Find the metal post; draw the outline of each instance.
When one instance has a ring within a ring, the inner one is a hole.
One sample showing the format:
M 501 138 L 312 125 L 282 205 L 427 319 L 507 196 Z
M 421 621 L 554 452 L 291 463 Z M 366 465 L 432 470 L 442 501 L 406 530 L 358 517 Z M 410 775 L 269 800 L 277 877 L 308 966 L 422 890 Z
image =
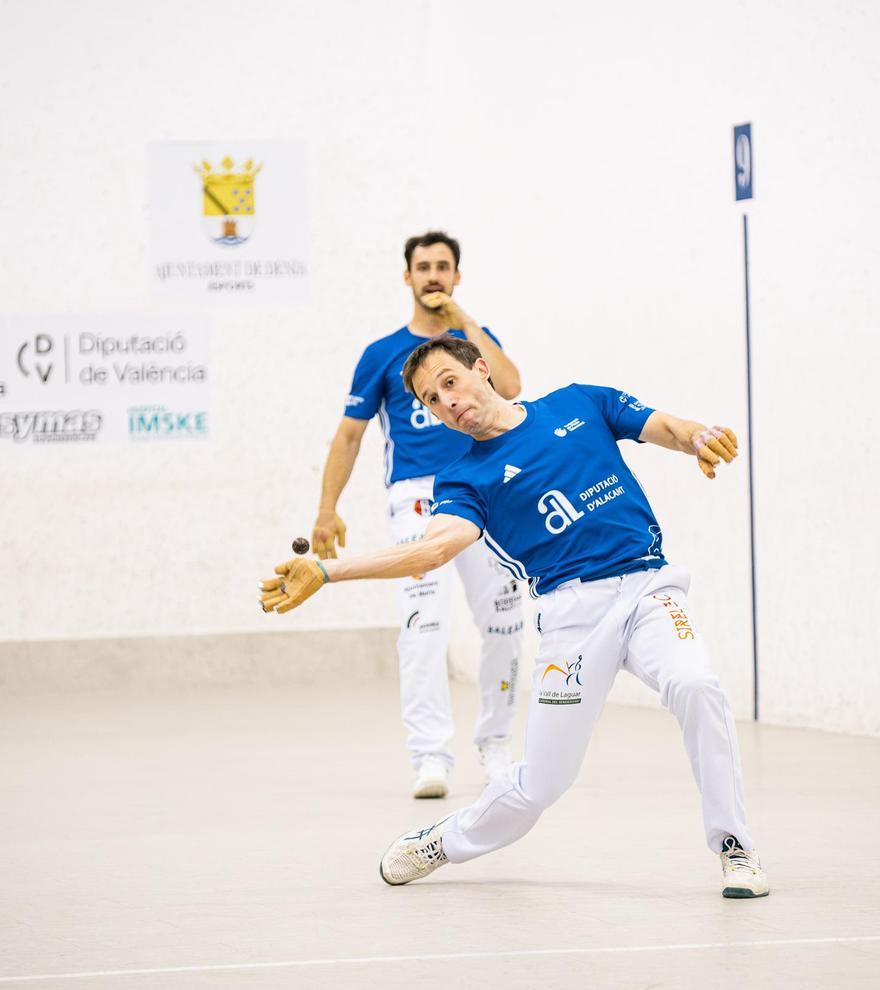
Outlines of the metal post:
M 753 455 L 754 448 L 752 386 L 749 264 L 748 216 L 744 212 L 743 219 L 744 272 L 747 388 L 748 468 L 750 542 L 753 667 L 753 718 L 757 722 L 759 717 L 758 623 L 757 608 L 755 518 Z

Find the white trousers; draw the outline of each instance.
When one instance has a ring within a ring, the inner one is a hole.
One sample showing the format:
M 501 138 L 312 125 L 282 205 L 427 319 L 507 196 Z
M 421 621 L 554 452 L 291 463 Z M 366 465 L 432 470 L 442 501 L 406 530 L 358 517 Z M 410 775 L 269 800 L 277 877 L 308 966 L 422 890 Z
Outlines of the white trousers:
M 480 709 L 473 737 L 477 745 L 492 737 L 509 737 L 514 713 L 517 674 L 523 631 L 522 585 L 505 572 L 481 539 L 447 564 L 420 577 L 410 577 L 396 581 L 401 628 L 398 645 L 402 718 L 408 733 L 407 746 L 415 767 L 426 756 L 434 756 L 453 766 L 449 745 L 454 730 L 448 685 L 447 652 L 451 628 L 451 582 L 454 568 L 462 579 L 469 607 L 482 639 L 479 673 Z M 396 482 L 389 488 L 389 513 L 393 539 L 398 544 L 421 539 L 430 517 L 429 508 L 433 498 L 433 476 Z
M 508 775 L 492 782 L 474 804 L 456 813 L 442 842 L 450 862 L 463 862 L 511 843 L 529 831 L 543 812 L 565 792 L 576 779 L 592 732 L 619 669 L 627 670 L 660 694 L 662 704 L 674 714 L 680 724 L 691 766 L 702 797 L 704 827 L 708 846 L 719 853 L 725 836 L 735 835 L 746 849 L 754 846 L 745 817 L 741 772 L 734 721 L 685 597 L 690 577 L 684 569 L 667 565 L 661 569 L 585 583 L 571 582 L 540 598 L 536 619 L 541 633 L 528 720 L 524 761 L 511 767 Z

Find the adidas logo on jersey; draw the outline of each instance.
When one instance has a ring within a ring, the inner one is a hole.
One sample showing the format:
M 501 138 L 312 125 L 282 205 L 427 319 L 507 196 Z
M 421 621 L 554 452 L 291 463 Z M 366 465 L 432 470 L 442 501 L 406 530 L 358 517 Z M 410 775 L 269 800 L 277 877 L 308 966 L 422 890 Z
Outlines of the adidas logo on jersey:
M 513 465 L 506 464 L 504 470 L 503 484 L 506 484 L 522 471 L 522 469 Z

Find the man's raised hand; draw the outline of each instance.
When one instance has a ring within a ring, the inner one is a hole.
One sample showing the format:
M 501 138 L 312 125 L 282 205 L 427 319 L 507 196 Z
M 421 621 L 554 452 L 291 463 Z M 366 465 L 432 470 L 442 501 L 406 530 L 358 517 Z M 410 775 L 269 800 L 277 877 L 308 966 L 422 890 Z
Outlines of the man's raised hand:
M 425 293 L 420 300 L 424 306 L 443 316 L 450 329 L 461 329 L 468 318 L 457 303 L 448 294 L 441 291 Z
M 721 462 L 730 463 L 737 455 L 737 438 L 733 431 L 726 427 L 714 426 L 692 434 L 691 441 L 701 470 L 708 479 L 715 479 L 715 466 Z
M 275 567 L 275 573 L 280 576 L 261 582 L 261 605 L 265 612 L 273 611 L 282 614 L 300 605 L 320 589 L 329 580 L 326 571 L 317 561 L 298 557 L 287 561 Z

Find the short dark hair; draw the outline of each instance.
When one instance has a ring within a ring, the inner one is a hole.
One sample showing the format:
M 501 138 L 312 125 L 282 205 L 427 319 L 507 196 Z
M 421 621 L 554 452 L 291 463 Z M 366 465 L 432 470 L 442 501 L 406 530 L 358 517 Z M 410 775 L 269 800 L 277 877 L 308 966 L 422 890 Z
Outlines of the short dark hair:
M 470 341 L 446 333 L 427 340 L 412 351 L 406 361 L 401 372 L 405 388 L 411 394 L 416 395 L 413 385 L 413 378 L 415 373 L 429 354 L 435 350 L 442 349 L 467 368 L 473 368 L 477 360 L 483 356 L 476 345 Z
M 404 254 L 408 271 L 410 271 L 412 256 L 416 247 L 429 247 L 438 243 L 444 244 L 451 249 L 454 258 L 456 271 L 458 269 L 461 255 L 460 246 L 457 240 L 449 236 L 445 231 L 437 230 L 430 230 L 425 233 L 408 238 L 404 247 Z

